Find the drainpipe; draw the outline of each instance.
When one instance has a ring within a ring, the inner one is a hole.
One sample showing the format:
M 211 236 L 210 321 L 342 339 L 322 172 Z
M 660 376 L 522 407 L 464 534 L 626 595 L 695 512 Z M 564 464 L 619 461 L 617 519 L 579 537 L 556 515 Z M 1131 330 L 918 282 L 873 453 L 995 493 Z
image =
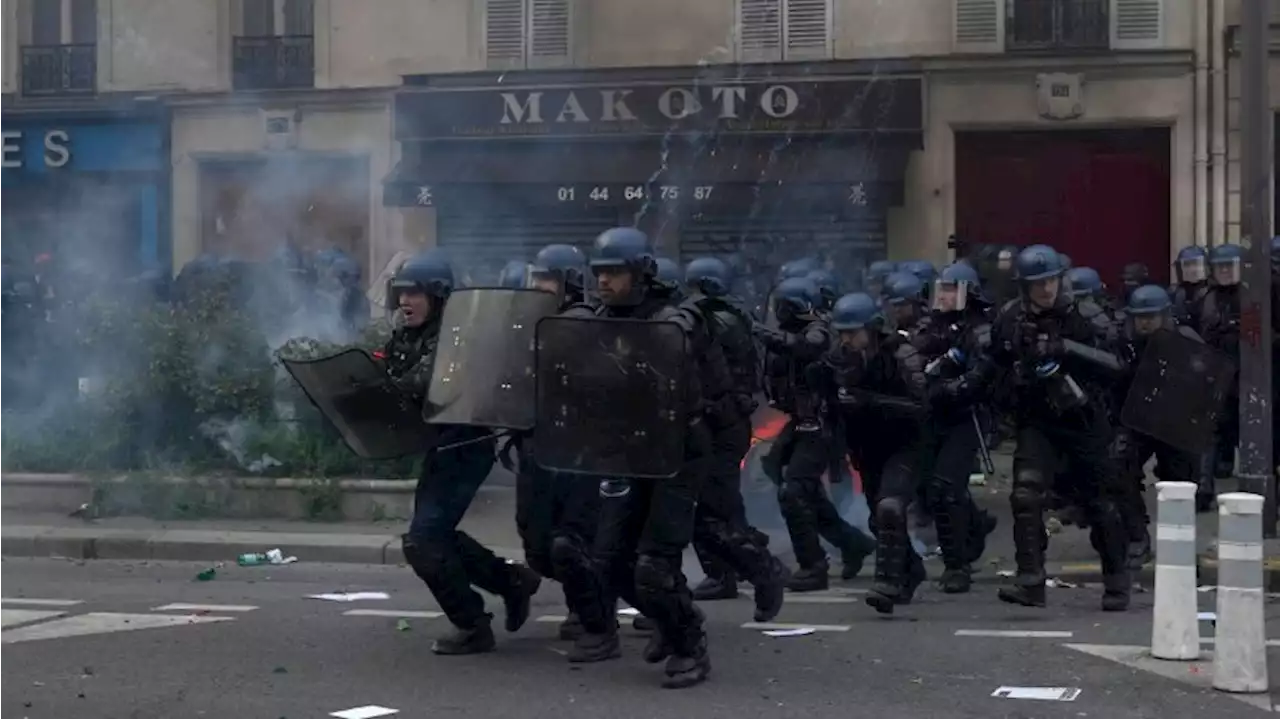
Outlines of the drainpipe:
M 1226 243 L 1228 236 L 1228 206 L 1227 195 L 1229 167 L 1227 153 L 1228 121 L 1228 55 L 1226 45 L 1225 0 L 1213 0 L 1211 21 L 1212 71 L 1212 122 L 1210 166 L 1212 170 L 1212 205 L 1213 217 L 1210 229 L 1209 244 Z
M 1206 2 L 1195 2 L 1195 33 L 1194 60 L 1195 64 L 1194 79 L 1194 223 L 1194 242 L 1201 246 L 1207 245 L 1210 224 L 1209 169 L 1210 85 L 1210 29 L 1212 14 L 1210 4 Z

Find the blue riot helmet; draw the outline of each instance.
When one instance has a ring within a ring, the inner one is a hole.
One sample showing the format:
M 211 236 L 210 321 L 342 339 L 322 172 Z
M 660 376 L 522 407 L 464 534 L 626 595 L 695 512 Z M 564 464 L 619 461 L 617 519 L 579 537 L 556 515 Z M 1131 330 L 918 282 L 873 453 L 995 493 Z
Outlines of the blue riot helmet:
M 693 260 L 687 265 L 685 272 L 685 283 L 688 288 L 701 293 L 709 297 L 721 297 L 729 293 L 732 281 L 732 272 L 726 263 L 714 257 L 701 257 Z
M 778 281 L 780 282 L 787 279 L 807 276 L 811 272 L 817 270 L 822 269 L 822 264 L 816 257 L 804 257 L 784 263 L 779 270 L 778 275 Z
M 870 263 L 865 272 L 865 286 L 870 295 L 877 298 L 881 296 L 885 280 L 889 275 L 896 271 L 898 267 L 897 263 L 886 260 L 878 260 Z
M 658 281 L 668 284 L 679 284 L 681 279 L 681 271 L 678 264 L 672 259 L 665 257 L 655 257 L 656 273 L 656 277 Z
M 771 296 L 772 315 L 777 318 L 779 325 L 785 325 L 810 315 L 819 307 L 821 301 L 820 290 L 814 282 L 806 277 L 792 277 L 784 280 L 777 285 Z
M 916 275 L 906 272 L 899 271 L 891 274 L 886 278 L 883 289 L 883 298 L 886 303 L 895 306 L 899 306 L 907 304 L 920 303 L 923 299 L 923 283 Z
M 604 231 L 595 240 L 592 257 L 589 264 L 598 281 L 598 293 L 601 301 L 607 305 L 631 305 L 639 303 L 645 295 L 645 287 L 653 281 L 657 272 L 654 251 L 646 234 L 638 229 L 629 227 L 619 227 Z M 604 277 L 620 279 L 622 272 L 630 275 L 630 283 L 624 295 L 619 292 L 619 284 L 612 279 L 606 284 Z
M 1125 264 L 1122 270 L 1122 282 L 1124 290 L 1124 296 L 1126 300 L 1128 296 L 1133 290 L 1150 282 L 1150 274 L 1149 269 L 1144 263 L 1138 262 Z
M 1071 257 L 1065 253 L 1059 253 L 1060 255 L 1061 263 L 1064 271 L 1070 271 L 1074 266 L 1073 261 Z
M 944 268 L 934 282 L 932 290 L 929 294 L 931 309 L 938 312 L 959 312 L 965 310 L 972 302 L 985 303 L 985 299 L 982 295 L 980 278 L 975 268 L 966 262 L 959 261 Z
M 455 279 L 453 267 L 446 257 L 435 251 L 429 251 L 410 258 L 395 274 L 390 282 L 390 289 L 388 296 L 393 308 L 401 292 L 410 291 L 417 291 L 438 299 L 446 299 L 454 289 Z
M 1172 325 L 1172 299 L 1166 289 L 1157 285 L 1150 284 L 1137 287 L 1130 293 L 1126 303 L 1126 315 L 1135 334 L 1142 336 L 1150 335 L 1158 330 Z
M 1017 279 L 1024 283 L 1034 282 L 1062 276 L 1066 269 L 1063 265 L 1061 255 L 1048 245 L 1038 244 L 1029 246 L 1019 252 L 1014 262 Z
M 884 317 L 876 300 L 869 294 L 859 292 L 844 295 L 834 303 L 831 313 L 830 328 L 839 332 L 854 331 L 865 328 L 875 328 L 883 323 Z
M 909 273 L 916 276 L 920 280 L 923 285 L 927 286 L 933 282 L 937 276 L 937 271 L 933 264 L 927 261 L 921 260 L 910 260 L 898 264 L 898 271 Z
M 822 310 L 830 310 L 840 295 L 839 280 L 831 271 L 824 269 L 817 269 L 805 275 L 817 285 L 820 294 Z
M 333 260 L 329 268 L 329 272 L 336 280 L 341 287 L 348 288 L 359 286 L 362 273 L 361 265 L 356 260 L 345 253 L 337 250 L 338 254 Z
M 1094 297 L 1100 296 L 1105 290 L 1104 284 L 1099 274 L 1095 269 L 1088 267 L 1076 267 L 1067 271 L 1066 280 L 1070 288 L 1071 296 L 1075 298 Z
M 530 266 L 532 277 L 535 284 L 542 280 L 553 279 L 561 283 L 565 294 L 573 293 L 579 295 L 583 293 L 586 287 L 587 263 L 585 255 L 575 246 L 564 244 L 552 244 L 543 248 L 538 252 Z
M 529 264 L 525 262 L 517 260 L 507 262 L 499 273 L 498 286 L 505 288 L 513 288 L 517 289 L 527 287 L 529 274 Z
M 1192 245 L 1181 249 L 1178 253 L 1174 263 L 1175 275 L 1179 283 L 1188 284 L 1198 284 L 1206 281 L 1208 277 L 1208 254 L 1202 246 Z
M 1232 286 L 1240 284 L 1242 264 L 1244 252 L 1240 245 L 1232 244 L 1222 244 L 1214 247 L 1210 250 L 1208 258 L 1209 264 L 1212 271 L 1212 278 L 1215 284 L 1223 286 Z

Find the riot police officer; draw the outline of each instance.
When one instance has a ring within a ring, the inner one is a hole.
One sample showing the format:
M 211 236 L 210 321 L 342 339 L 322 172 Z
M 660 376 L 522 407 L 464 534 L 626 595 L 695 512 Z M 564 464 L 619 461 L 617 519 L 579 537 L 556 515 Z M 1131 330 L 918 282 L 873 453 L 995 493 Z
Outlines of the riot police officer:
M 722 349 L 734 385 L 718 412 L 709 414 L 714 458 L 701 494 L 695 518 L 694 546 L 708 576 L 693 592 L 698 600 L 731 598 L 737 595 L 736 577 L 740 574 L 755 585 L 756 621 L 770 621 L 780 610 L 789 573 L 779 560 L 768 552 L 768 537 L 747 523 L 742 495 L 740 464 L 750 446 L 751 418 L 756 406 L 758 356 L 750 316 L 727 296 L 732 279 L 728 266 L 716 258 L 705 257 L 692 260 L 686 269 L 686 285 L 692 298 L 703 312 L 715 341 Z
M 1122 292 L 1121 301 L 1122 305 L 1126 305 L 1130 294 L 1138 288 L 1150 282 L 1150 274 L 1149 269 L 1143 262 L 1127 263 L 1122 269 Z
M 1203 247 L 1193 245 L 1180 249 L 1174 263 L 1175 286 L 1170 289 L 1173 305 L 1173 315 L 1176 322 L 1181 325 L 1190 327 L 1198 332 L 1197 323 L 1200 318 L 1200 305 L 1209 290 L 1208 261 L 1208 254 Z
M 1238 368 L 1240 360 L 1240 306 L 1239 286 L 1244 252 L 1240 245 L 1222 244 L 1212 248 L 1208 257 L 1211 274 L 1211 285 L 1200 303 L 1200 316 L 1195 326 L 1208 344 L 1231 357 Z M 1214 465 L 1214 478 L 1229 478 L 1234 472 L 1235 454 L 1239 438 L 1239 411 L 1238 380 L 1227 398 L 1218 426 L 1217 450 Z
M 655 262 L 657 269 L 656 280 L 664 285 L 677 286 L 681 283 L 681 270 L 678 264 L 672 259 L 665 257 L 656 257 Z
M 917 499 L 919 476 L 925 456 L 921 428 L 925 410 L 926 384 L 922 358 L 905 335 L 885 331 L 883 316 L 874 299 L 863 293 L 854 293 L 838 299 L 832 314 L 831 328 L 840 334 L 838 341 L 822 358 L 823 386 L 837 405 L 847 449 L 860 473 L 871 512 L 876 544 L 875 582 L 864 601 L 881 613 L 893 613 L 895 605 L 908 604 L 926 576 L 922 560 L 912 547 L 908 531 L 907 508 Z
M 522 540 L 528 565 L 544 576 L 561 581 L 569 614 L 558 630 L 562 640 L 576 640 L 583 632 L 578 608 L 599 599 L 591 551 L 599 512 L 599 491 L 592 483 L 546 471 L 538 467 L 534 459 L 535 451 L 531 436 L 512 437 L 510 446 L 519 448 L 519 467 L 507 466 L 517 474 L 517 528 Z M 575 246 L 553 243 L 541 249 L 530 264 L 520 263 L 520 278 L 534 288 L 557 295 L 561 299 L 560 308 L 563 315 L 594 317 L 594 310 L 585 303 L 586 257 Z M 502 454 L 505 466 L 508 449 L 504 448 Z
M 807 277 L 812 272 L 823 269 L 821 261 L 817 258 L 812 256 L 806 256 L 784 263 L 779 269 L 776 280 L 779 283 L 787 279 Z
M 909 333 L 918 323 L 922 317 L 925 298 L 924 284 L 916 274 L 900 271 L 890 275 L 886 279 L 883 290 L 883 301 L 887 314 L 886 320 L 891 329 L 903 333 Z
M 633 228 L 615 228 L 602 233 L 596 240 L 590 267 L 595 274 L 601 306 L 595 312 L 600 317 L 676 323 L 683 331 L 690 356 L 686 381 L 685 465 L 675 477 L 653 481 L 608 479 L 601 482 L 601 516 L 596 538 L 596 556 L 602 576 L 601 585 L 631 601 L 657 626 L 643 657 L 652 664 L 666 659 L 664 686 L 679 689 L 705 681 L 711 670 L 702 613 L 697 609 L 680 566 L 682 554 L 693 536 L 695 507 L 712 453 L 707 421 L 709 412 L 720 406 L 731 385 L 723 354 L 713 341 L 700 310 L 692 304 L 673 302 L 668 286 L 658 283 L 654 251 L 645 233 Z M 584 633 L 575 643 L 574 661 L 597 661 L 618 656 L 617 626 L 610 597 L 581 610 Z
M 356 337 L 367 325 L 371 317 L 370 304 L 360 286 L 362 268 L 356 260 L 338 248 L 317 252 L 314 259 L 316 278 L 316 298 L 326 304 L 327 313 L 337 321 L 338 335 L 348 341 Z
M 1073 267 L 1064 274 L 1065 283 L 1070 295 L 1086 318 L 1091 320 L 1096 316 L 1104 316 L 1109 323 L 1110 331 L 1107 336 L 1108 341 L 1117 341 L 1125 320 L 1123 308 L 1113 309 L 1107 296 L 1105 284 L 1097 271 L 1090 267 Z
M 971 586 L 970 564 L 982 555 L 986 536 L 994 527 L 994 519 L 977 509 L 968 488 L 968 467 L 986 439 L 977 411 L 978 404 L 987 400 L 992 375 L 983 373 L 990 365 L 983 361 L 990 351 L 991 331 L 986 302 L 977 272 L 968 263 L 958 262 L 943 269 L 931 293 L 931 309 L 912 338 L 913 345 L 926 360 L 925 373 L 931 410 L 924 437 L 930 462 L 925 495 L 932 512 L 945 567 L 940 584 L 945 593 L 965 593 Z
M 1015 264 L 1023 296 L 1003 308 L 993 324 L 992 363 L 1011 375 L 1016 401 L 1011 408 L 1015 429 L 1014 484 L 1010 499 L 1013 514 L 1017 569 L 1013 584 L 999 590 L 1001 601 L 1040 608 L 1046 603 L 1044 557 L 1047 542 L 1044 522 L 1045 500 L 1061 452 L 1072 468 L 1073 486 L 1091 524 L 1091 542 L 1100 555 L 1104 578 L 1103 610 L 1127 610 L 1131 586 L 1126 560 L 1127 537 L 1118 507 L 1124 491 L 1110 448 L 1112 434 L 1105 397 L 1107 382 L 1121 364 L 1106 344 L 1107 321 L 1100 315 L 1088 320 L 1060 289 L 1063 268 L 1060 255 L 1051 247 L 1035 244 L 1020 251 Z
M 821 482 L 823 473 L 837 467 L 841 440 L 826 414 L 825 399 L 814 372 L 831 345 L 831 332 L 815 314 L 821 300 L 817 286 L 806 278 L 792 278 L 781 282 L 772 294 L 777 327 L 756 326 L 756 332 L 766 349 L 765 372 L 766 393 L 773 406 L 791 416 L 762 462 L 766 473 L 779 487 L 779 504 L 791 539 L 799 570 L 793 574 L 788 587 L 794 591 L 818 591 L 829 587 L 829 564 L 818 537 L 822 537 L 842 552 L 843 578 L 854 578 L 875 546 L 867 536 L 841 518 Z
M 1155 473 L 1160 481 L 1194 482 L 1198 485 L 1197 504 L 1212 500 L 1212 476 L 1201 470 L 1203 464 L 1198 457 L 1158 439 L 1120 425 L 1117 429 L 1114 446 L 1121 470 L 1121 478 L 1127 482 L 1126 502 L 1122 507 L 1130 542 L 1129 557 L 1131 569 L 1139 569 L 1151 556 L 1151 542 L 1148 530 L 1149 518 L 1143 495 L 1146 462 L 1154 455 L 1157 462 Z M 1148 339 L 1159 330 L 1173 331 L 1198 343 L 1203 341 L 1190 327 L 1176 325 L 1173 316 L 1173 302 L 1166 290 L 1156 285 L 1144 285 L 1130 293 L 1126 311 L 1127 319 L 1124 331 L 1126 350 L 1131 359 L 1128 370 L 1115 387 L 1118 403 L 1121 407 L 1133 381 L 1133 371 L 1146 348 Z
M 887 260 L 878 260 L 870 263 L 866 271 L 864 284 L 867 293 L 874 298 L 880 298 L 887 277 L 898 270 L 898 263 Z
M 447 656 L 491 651 L 496 643 L 482 597 L 471 588 L 472 584 L 504 598 L 507 631 L 516 631 L 528 620 L 531 599 L 541 583 L 538 575 L 523 566 L 507 563 L 457 527 L 494 463 L 494 441 L 470 441 L 486 435 L 484 429 L 444 425 L 436 446 L 463 443 L 447 449 L 429 449 L 415 493 L 413 517 L 407 533 L 402 538 L 405 561 L 426 584 L 454 627 L 452 632 L 435 640 L 431 651 Z M 415 404 L 425 403 L 444 304 L 454 286 L 454 272 L 446 259 L 428 252 L 410 259 L 396 274 L 390 284 L 390 295 L 403 321 L 384 348 L 385 366 L 394 386 Z

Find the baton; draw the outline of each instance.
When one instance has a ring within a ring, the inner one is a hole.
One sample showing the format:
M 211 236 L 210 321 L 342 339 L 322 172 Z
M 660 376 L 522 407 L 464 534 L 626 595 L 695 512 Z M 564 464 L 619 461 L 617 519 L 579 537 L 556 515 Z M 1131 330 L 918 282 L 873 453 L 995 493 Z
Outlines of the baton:
M 995 470 L 990 450 L 987 446 L 985 435 L 976 411 L 976 407 L 970 407 L 970 413 L 974 428 L 978 439 L 979 453 L 984 472 L 989 475 L 993 475 Z

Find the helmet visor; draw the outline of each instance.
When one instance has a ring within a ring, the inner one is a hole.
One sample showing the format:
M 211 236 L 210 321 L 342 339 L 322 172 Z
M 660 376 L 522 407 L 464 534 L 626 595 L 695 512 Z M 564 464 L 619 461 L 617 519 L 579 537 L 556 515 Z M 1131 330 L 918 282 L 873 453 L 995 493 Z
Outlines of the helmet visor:
M 1212 263 L 1213 279 L 1216 284 L 1224 286 L 1238 285 L 1241 279 L 1241 263 L 1239 258 L 1230 258 L 1230 259 L 1214 262 Z
M 930 295 L 930 308 L 934 311 L 943 312 L 963 311 L 966 307 L 971 284 L 967 281 L 951 281 L 935 280 Z
M 1207 278 L 1207 269 L 1204 257 L 1193 257 L 1177 261 L 1177 265 L 1179 280 L 1184 283 L 1197 283 L 1204 282 Z

